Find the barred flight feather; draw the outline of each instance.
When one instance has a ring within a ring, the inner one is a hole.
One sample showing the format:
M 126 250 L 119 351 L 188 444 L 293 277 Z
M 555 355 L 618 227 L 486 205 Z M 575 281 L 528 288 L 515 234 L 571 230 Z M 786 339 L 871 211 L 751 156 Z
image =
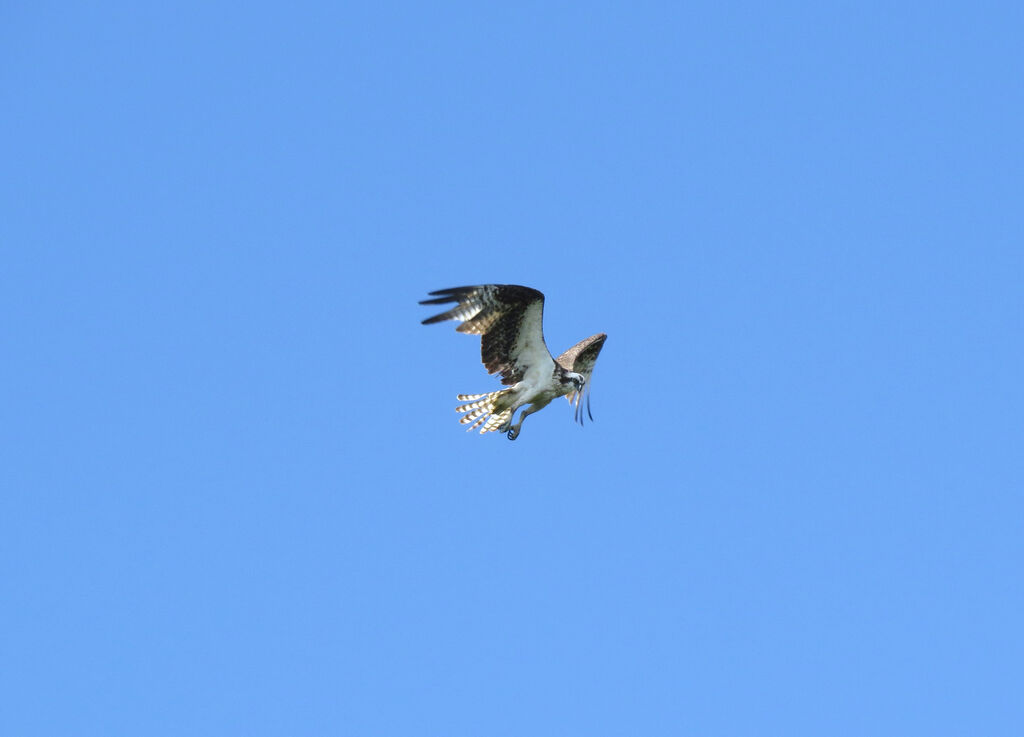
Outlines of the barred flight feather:
M 484 394 L 468 395 L 457 395 L 458 400 L 474 400 L 456 407 L 456 411 L 465 414 L 458 420 L 462 424 L 471 423 L 466 430 L 472 430 L 482 425 L 481 433 L 495 431 L 511 417 L 511 409 L 499 407 L 501 396 L 509 394 L 509 389 Z

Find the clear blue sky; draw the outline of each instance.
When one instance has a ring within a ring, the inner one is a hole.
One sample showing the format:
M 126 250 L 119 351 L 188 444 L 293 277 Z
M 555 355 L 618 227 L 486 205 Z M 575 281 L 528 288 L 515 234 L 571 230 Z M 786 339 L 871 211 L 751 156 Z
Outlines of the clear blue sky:
M 6 735 L 442 735 L 449 737 L 604 735 L 1024 735 L 1024 390 L 1024 18 L 1020 3 L 289 3 L 31 3 L 0 12 L 0 283 L 2 410 L 0 414 L 0 732 Z M 547 343 L 556 352 L 599 330 L 610 336 L 594 372 L 593 424 L 580 430 L 563 400 L 528 420 L 518 441 L 461 431 L 454 396 L 498 387 L 479 364 L 479 342 L 443 326 L 421 327 L 428 290 L 484 282 L 524 283 L 547 293 Z

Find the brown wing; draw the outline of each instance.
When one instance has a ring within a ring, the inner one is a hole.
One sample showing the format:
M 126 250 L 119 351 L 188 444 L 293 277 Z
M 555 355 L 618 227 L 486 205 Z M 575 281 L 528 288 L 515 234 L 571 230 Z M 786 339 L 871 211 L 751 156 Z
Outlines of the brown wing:
M 560 355 L 556 360 L 566 370 L 584 374 L 588 380 L 599 353 L 607 337 L 605 333 L 598 333 L 579 342 Z
M 587 414 L 593 421 L 589 401 L 592 372 L 598 356 L 607 337 L 605 333 L 598 333 L 579 342 L 559 356 L 555 361 L 566 370 L 583 374 L 586 381 L 582 392 L 573 392 L 566 396 L 569 402 L 575 409 L 575 418 L 582 426 L 583 422 L 583 412 L 582 408 L 584 395 L 586 396 Z
M 497 285 L 493 284 L 439 290 L 429 293 L 434 299 L 423 300 L 419 304 L 443 304 L 455 302 L 456 306 L 445 312 L 423 320 L 423 324 L 431 324 L 448 320 L 457 320 L 463 323 L 456 328 L 459 332 L 481 335 L 481 359 L 490 374 L 500 373 L 503 384 L 512 385 L 521 380 L 530 368 L 553 360 L 544 341 L 542 327 L 544 295 L 535 289 L 516 285 Z

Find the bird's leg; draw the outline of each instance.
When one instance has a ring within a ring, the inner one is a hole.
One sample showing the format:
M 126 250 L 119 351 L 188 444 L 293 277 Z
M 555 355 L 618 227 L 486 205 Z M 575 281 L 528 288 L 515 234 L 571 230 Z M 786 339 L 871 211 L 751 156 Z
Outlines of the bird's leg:
M 519 422 L 509 427 L 507 433 L 509 440 L 515 440 L 518 436 L 525 417 L 539 410 L 541 408 L 531 405 L 523 410 L 520 415 Z

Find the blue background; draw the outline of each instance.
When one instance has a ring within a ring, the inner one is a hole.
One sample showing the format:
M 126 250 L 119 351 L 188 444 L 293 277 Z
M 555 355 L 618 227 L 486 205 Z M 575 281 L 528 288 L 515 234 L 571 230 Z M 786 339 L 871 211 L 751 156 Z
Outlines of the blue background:
M 1024 21 L 1020 3 L 285 3 L 32 3 L 5 7 L 0 25 L 0 284 L 2 407 L 0 432 L 1 730 L 6 735 L 791 735 L 1024 734 L 1022 351 L 1024 260 Z M 594 424 L 580 430 L 563 400 L 530 418 L 517 442 L 460 431 L 454 396 L 498 387 L 479 364 L 479 342 L 443 326 L 421 327 L 428 290 L 484 282 L 526 283 L 547 293 L 546 338 L 554 353 L 599 330 L 610 336 L 593 375 Z

